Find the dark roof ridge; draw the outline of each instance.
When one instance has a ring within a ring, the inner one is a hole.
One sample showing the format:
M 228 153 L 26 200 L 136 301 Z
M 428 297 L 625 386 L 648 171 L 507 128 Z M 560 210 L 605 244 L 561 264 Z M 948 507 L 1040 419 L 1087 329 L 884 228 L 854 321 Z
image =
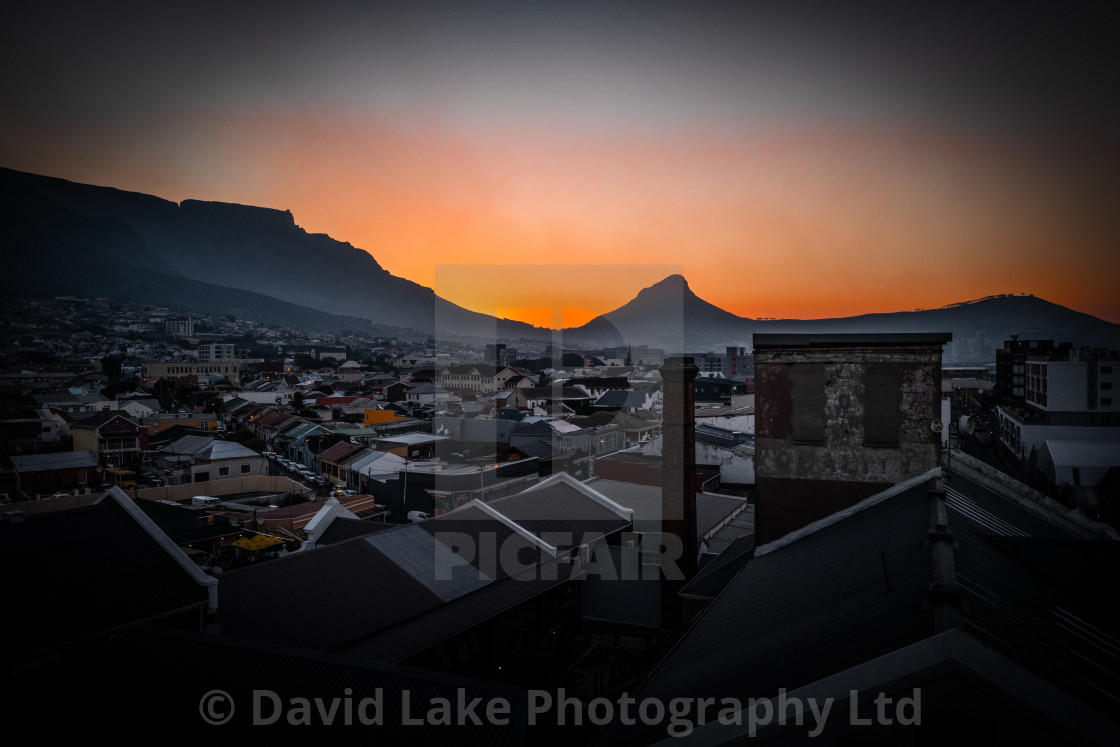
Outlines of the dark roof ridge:
M 922 484 L 932 479 L 939 478 L 942 474 L 942 468 L 939 466 L 917 476 L 895 484 L 849 507 L 818 520 L 757 548 L 755 552 L 755 557 L 763 556 L 852 516 Z

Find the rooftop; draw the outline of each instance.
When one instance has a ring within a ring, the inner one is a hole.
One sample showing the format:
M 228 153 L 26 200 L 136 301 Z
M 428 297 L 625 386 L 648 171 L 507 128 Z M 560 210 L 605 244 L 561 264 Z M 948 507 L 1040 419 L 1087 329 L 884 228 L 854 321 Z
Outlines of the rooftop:
M 14 455 L 10 457 L 15 470 L 21 473 L 67 469 L 94 468 L 98 466 L 98 460 L 87 450 L 78 451 L 23 455 Z
M 897 346 L 922 346 L 935 345 L 940 346 L 952 341 L 952 333 L 931 333 L 829 333 L 807 334 L 768 334 L 756 333 L 753 337 L 753 346 L 755 350 L 772 348 L 817 347 L 825 348 L 834 347 Z

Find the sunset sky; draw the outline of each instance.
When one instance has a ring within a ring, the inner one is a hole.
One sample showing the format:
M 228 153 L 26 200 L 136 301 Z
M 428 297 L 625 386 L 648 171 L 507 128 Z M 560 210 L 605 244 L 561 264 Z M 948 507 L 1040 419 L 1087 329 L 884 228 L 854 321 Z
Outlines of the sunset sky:
M 1120 323 L 1120 74 L 1107 6 L 939 3 L 922 10 L 909 3 L 607 3 L 62 3 L 6 11 L 0 34 L 4 67 L 0 113 L 0 166 L 183 200 L 219 200 L 291 210 L 299 226 L 367 249 L 383 267 L 472 309 L 513 317 L 523 307 L 579 307 L 598 314 L 617 307 L 657 280 L 656 267 L 678 268 L 699 296 L 740 316 L 809 318 L 934 307 L 997 293 L 1029 293 Z M 442 267 L 515 266 L 528 302 L 509 293 L 510 282 L 452 283 Z M 535 266 L 634 266 L 635 272 L 585 272 L 578 288 L 523 268 Z

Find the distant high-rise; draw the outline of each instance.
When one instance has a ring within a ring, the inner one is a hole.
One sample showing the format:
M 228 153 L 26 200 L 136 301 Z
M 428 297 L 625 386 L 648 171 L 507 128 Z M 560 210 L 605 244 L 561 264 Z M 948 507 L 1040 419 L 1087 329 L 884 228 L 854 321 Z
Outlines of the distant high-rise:
M 1010 339 L 1005 341 L 1004 346 L 996 351 L 996 377 L 994 390 L 998 398 L 1021 403 L 1026 399 L 1026 361 L 1029 355 L 1036 357 L 1043 355 L 1057 359 L 1065 358 L 1072 347 L 1071 343 L 1063 343 L 1056 345 L 1053 340 L 1019 339 L 1018 335 L 1013 335 Z
M 727 378 L 745 381 L 754 377 L 754 356 L 744 347 L 727 347 L 723 362 L 723 375 Z
M 194 335 L 193 324 L 193 320 L 189 317 L 185 319 L 164 320 L 164 334 L 171 335 L 189 337 Z
M 241 357 L 240 352 L 234 344 L 226 343 L 207 343 L 198 346 L 198 358 L 199 362 L 223 361 L 230 360 L 237 360 Z

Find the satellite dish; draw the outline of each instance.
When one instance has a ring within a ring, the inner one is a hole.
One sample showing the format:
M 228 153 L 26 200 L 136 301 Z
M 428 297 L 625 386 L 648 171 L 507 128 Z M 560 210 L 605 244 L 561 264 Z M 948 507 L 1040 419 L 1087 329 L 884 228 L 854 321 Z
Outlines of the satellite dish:
M 943 429 L 943 425 L 940 419 L 936 419 L 931 422 L 930 426 L 933 433 L 941 433 Z
M 258 526 L 262 526 L 264 522 L 264 518 L 262 517 L 256 517 L 256 522 Z
M 975 429 L 975 422 L 971 416 L 964 415 L 959 419 L 959 429 L 963 432 L 969 435 L 972 435 Z

